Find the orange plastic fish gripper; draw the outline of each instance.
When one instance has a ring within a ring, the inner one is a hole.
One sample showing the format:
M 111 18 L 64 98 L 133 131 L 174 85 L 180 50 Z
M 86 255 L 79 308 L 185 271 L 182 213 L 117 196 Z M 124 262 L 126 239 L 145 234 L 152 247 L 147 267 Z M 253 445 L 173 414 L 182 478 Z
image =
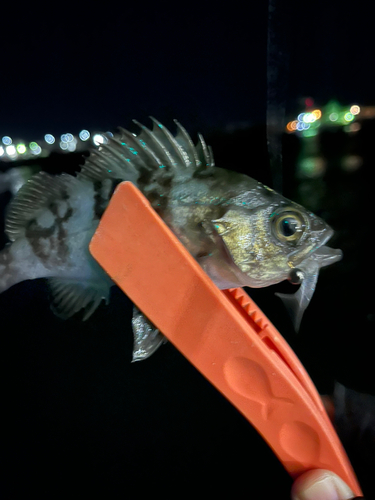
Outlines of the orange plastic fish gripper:
M 320 398 L 309 376 L 288 344 L 251 299 L 241 288 L 220 291 L 151 207 L 148 201 L 132 183 L 124 182 L 118 186 L 90 244 L 90 250 L 93 256 L 117 284 L 137 306 L 216 388 L 241 412 L 266 440 L 293 478 L 310 469 L 322 468 L 332 470 L 346 482 L 357 496 L 362 495 L 361 490 L 344 449 L 325 411 Z

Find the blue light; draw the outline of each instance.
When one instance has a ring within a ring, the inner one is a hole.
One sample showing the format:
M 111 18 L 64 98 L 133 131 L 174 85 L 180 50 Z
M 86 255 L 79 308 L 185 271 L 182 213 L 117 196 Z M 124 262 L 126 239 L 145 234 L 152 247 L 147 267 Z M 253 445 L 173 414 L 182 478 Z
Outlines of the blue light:
M 55 141 L 55 137 L 51 134 L 47 134 L 44 136 L 44 140 L 49 144 L 53 144 Z
M 304 129 L 304 124 L 302 122 L 298 122 L 297 127 L 296 125 L 297 130 L 301 131 L 302 130 Z
M 90 137 L 90 133 L 89 131 L 84 129 L 85 130 L 81 130 L 81 132 L 79 134 L 79 138 L 83 141 L 85 141 L 89 139 Z
M 8 136 L 4 136 L 2 139 L 3 144 L 7 146 L 12 144 L 12 139 Z

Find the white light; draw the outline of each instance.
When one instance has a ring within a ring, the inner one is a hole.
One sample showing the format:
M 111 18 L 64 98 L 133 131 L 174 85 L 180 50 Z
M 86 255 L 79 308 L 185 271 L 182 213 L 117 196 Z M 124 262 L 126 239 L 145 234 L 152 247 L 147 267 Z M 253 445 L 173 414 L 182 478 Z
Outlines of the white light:
M 79 138 L 83 141 L 85 141 L 89 139 L 90 137 L 90 133 L 89 131 L 84 129 L 85 130 L 81 130 L 81 132 L 79 134 Z
M 67 150 L 68 148 L 68 144 L 65 142 L 61 141 L 60 144 L 60 148 L 63 150 Z
M 40 146 L 38 145 L 33 149 L 31 150 L 32 154 L 37 155 L 39 155 L 40 154 L 42 150 Z
M 67 149 L 72 152 L 76 150 L 76 141 L 72 141 L 67 144 Z
M 360 107 L 357 105 L 352 105 L 350 109 L 350 112 L 354 115 L 356 115 L 360 113 Z
M 105 137 L 103 135 L 99 134 L 95 134 L 93 137 L 93 141 L 95 145 L 99 146 L 99 145 L 107 142 Z
M 332 121 L 337 121 L 338 119 L 338 114 L 334 112 L 329 115 L 329 119 Z
M 17 154 L 17 153 L 16 149 L 14 145 L 9 145 L 6 147 L 6 151 L 7 155 L 13 157 L 11 156 L 16 156 Z
M 68 142 L 68 143 L 72 141 L 73 141 L 74 138 L 72 134 L 70 133 L 66 133 L 65 136 L 66 142 Z
M 51 134 L 47 134 L 44 136 L 44 140 L 49 144 L 53 144 L 55 141 L 55 137 Z
M 0 156 L 3 156 L 4 152 L 4 149 L 1 145 L 0 147 Z
M 4 136 L 2 139 L 3 144 L 7 146 L 7 145 L 11 145 L 12 143 L 12 139 L 8 136 Z

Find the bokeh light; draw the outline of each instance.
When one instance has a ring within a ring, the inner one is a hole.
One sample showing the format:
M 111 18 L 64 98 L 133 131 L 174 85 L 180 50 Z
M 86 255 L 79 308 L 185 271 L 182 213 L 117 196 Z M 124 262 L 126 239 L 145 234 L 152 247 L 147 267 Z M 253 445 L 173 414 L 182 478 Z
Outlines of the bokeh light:
M 3 144 L 7 146 L 12 144 L 12 139 L 8 136 L 3 136 L 2 140 Z
M 360 107 L 357 105 L 352 105 L 350 108 L 350 113 L 352 113 L 354 115 L 358 115 L 360 112 Z
M 322 115 L 321 110 L 319 109 L 315 109 L 312 113 L 316 120 L 320 119 Z
M 42 152 L 42 148 L 37 144 L 35 142 L 36 146 L 31 150 L 32 154 L 37 155 L 38 155 Z
M 13 157 L 17 155 L 17 153 L 16 149 L 14 145 L 8 145 L 5 149 L 8 156 Z
M 105 137 L 101 134 L 95 134 L 93 137 L 93 143 L 98 146 L 107 142 Z
M 347 121 L 352 121 L 354 119 L 354 115 L 352 113 L 348 112 L 346 114 L 345 112 L 344 119 Z
M 330 121 L 337 121 L 338 119 L 338 114 L 334 112 L 332 113 L 330 113 L 329 117 Z
M 88 130 L 82 129 L 84 130 L 81 130 L 79 134 L 79 138 L 83 141 L 87 141 L 90 137 L 90 132 Z
M 1 145 L 0 148 L 0 156 L 3 156 L 5 151 L 4 150 L 4 149 Z
M 22 144 L 18 144 L 16 148 L 18 153 L 21 154 L 22 154 L 26 153 L 27 149 L 25 145 L 25 144 L 20 143 Z
M 74 138 L 72 134 L 70 133 L 66 133 L 61 135 L 61 142 L 65 143 L 69 143 L 69 142 L 73 141 Z
M 44 136 L 44 140 L 49 144 L 51 144 L 55 143 L 55 137 L 51 134 L 47 134 Z

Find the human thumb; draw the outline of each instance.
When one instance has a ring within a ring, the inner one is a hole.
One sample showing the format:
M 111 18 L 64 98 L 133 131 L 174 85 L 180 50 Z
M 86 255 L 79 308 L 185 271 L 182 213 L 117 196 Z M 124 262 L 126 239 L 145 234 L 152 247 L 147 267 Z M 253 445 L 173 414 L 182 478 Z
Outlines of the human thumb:
M 351 490 L 337 475 L 330 471 L 321 469 L 315 469 L 307 472 L 298 477 L 294 483 L 292 489 L 292 500 L 349 500 L 354 498 L 355 496 Z

